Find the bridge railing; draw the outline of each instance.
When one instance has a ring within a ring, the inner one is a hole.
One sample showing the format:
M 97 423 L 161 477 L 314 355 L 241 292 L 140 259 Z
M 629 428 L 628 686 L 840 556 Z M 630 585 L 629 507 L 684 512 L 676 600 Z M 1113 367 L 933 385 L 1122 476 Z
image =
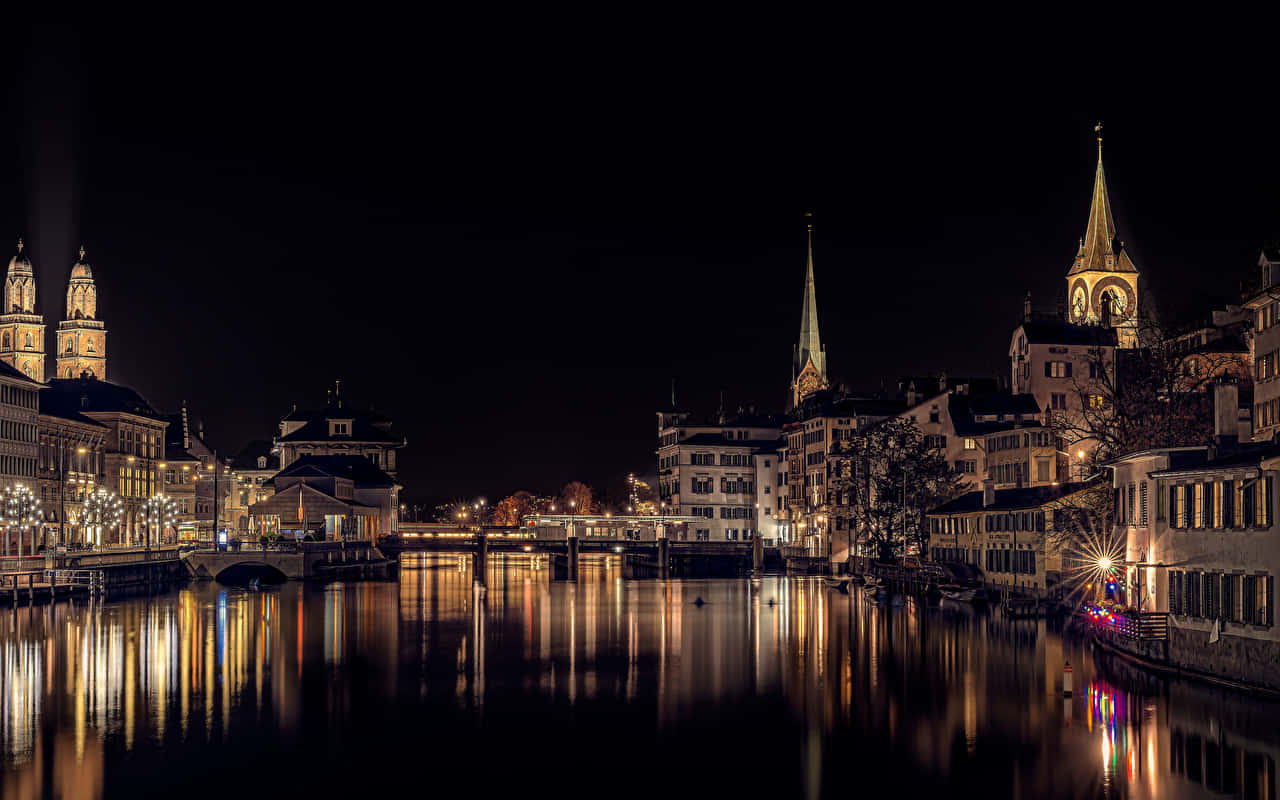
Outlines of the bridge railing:
M 177 561 L 180 556 L 179 548 L 175 546 L 145 550 L 141 549 L 125 551 L 90 552 L 86 553 L 79 552 L 56 556 L 55 561 L 62 568 L 86 568 L 144 562 L 158 562 Z

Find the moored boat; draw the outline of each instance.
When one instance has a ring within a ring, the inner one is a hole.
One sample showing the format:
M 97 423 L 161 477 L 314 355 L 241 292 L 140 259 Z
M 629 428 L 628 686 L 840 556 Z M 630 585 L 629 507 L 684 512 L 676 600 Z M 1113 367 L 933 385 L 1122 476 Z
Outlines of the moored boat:
M 938 586 L 939 592 L 943 598 L 955 602 L 959 602 L 970 603 L 975 602 L 978 598 L 979 589 L 975 587 L 965 587 L 954 584 Z

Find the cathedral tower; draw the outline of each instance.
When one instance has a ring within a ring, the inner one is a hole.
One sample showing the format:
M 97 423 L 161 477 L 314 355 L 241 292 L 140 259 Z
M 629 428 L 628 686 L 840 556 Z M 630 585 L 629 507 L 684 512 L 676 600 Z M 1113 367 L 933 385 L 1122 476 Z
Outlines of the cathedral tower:
M 789 409 L 798 406 L 803 399 L 828 386 L 827 368 L 824 348 L 820 342 L 813 263 L 813 233 L 812 214 L 806 212 L 808 237 L 807 266 L 799 341 L 793 352 L 791 389 L 788 400 Z
M 85 258 L 85 250 L 82 245 L 79 252 L 79 258 L 72 268 L 66 298 L 66 319 L 60 323 L 57 333 L 56 376 L 60 378 L 79 378 L 84 374 L 102 380 L 106 380 L 106 332 L 104 323 L 96 318 L 96 288 L 90 267 Z
M 1137 347 L 1138 272 L 1124 248 L 1124 242 L 1118 237 L 1110 207 L 1102 160 L 1102 126 L 1100 122 L 1096 127 L 1098 158 L 1091 207 L 1086 231 L 1067 276 L 1069 322 L 1077 324 L 1106 324 L 1116 328 L 1119 347 Z
M 44 382 L 44 318 L 37 312 L 35 280 L 31 261 L 24 251 L 24 242 L 19 238 L 16 255 L 10 260 L 4 292 L 4 307 L 0 317 L 0 359 L 38 381 Z

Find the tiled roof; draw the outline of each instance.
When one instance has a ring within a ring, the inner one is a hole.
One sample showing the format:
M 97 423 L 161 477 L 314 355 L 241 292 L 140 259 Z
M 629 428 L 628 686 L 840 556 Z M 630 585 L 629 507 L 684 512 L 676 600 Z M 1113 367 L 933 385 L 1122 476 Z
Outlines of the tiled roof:
M 965 513 L 979 511 L 1023 510 L 1039 507 L 1085 488 L 1087 484 L 1081 483 L 1069 483 L 1060 485 L 994 490 L 994 503 L 984 507 L 983 502 L 984 493 L 980 490 L 967 493 L 927 512 L 933 514 Z
M 111 412 L 126 413 L 161 420 L 166 419 L 157 412 L 134 389 L 96 379 L 51 379 L 40 392 L 40 403 L 42 410 L 47 407 L 86 413 L 106 413 Z
M 261 456 L 266 458 L 266 468 L 274 471 L 279 469 L 279 454 L 272 454 L 273 444 L 267 440 L 252 440 L 242 450 L 231 459 L 230 464 L 233 469 L 242 470 L 258 470 L 258 460 Z
M 1093 325 L 1077 325 L 1062 321 L 1053 322 L 1042 320 L 1033 320 L 1021 322 L 1021 327 L 1029 342 L 1047 344 L 1116 346 L 1117 340 L 1117 333 L 1115 328 Z
M 297 459 L 275 475 L 270 481 L 286 477 L 322 474 L 352 480 L 356 487 L 388 487 L 397 485 L 395 480 L 364 457 L 348 455 L 306 455 Z

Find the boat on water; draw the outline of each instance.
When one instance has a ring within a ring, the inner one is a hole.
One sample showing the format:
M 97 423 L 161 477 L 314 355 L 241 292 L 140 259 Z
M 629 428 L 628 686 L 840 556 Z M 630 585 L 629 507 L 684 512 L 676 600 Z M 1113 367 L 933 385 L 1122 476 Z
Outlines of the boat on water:
M 887 593 L 882 585 L 868 583 L 862 589 L 864 595 L 871 599 L 882 599 Z
M 842 592 L 847 593 L 852 580 L 852 576 L 838 576 L 836 577 L 824 577 L 823 582 L 829 588 L 836 589 Z
M 976 587 L 966 587 L 954 584 L 938 586 L 939 592 L 943 598 L 955 602 L 973 603 L 979 600 L 979 595 L 980 589 Z

